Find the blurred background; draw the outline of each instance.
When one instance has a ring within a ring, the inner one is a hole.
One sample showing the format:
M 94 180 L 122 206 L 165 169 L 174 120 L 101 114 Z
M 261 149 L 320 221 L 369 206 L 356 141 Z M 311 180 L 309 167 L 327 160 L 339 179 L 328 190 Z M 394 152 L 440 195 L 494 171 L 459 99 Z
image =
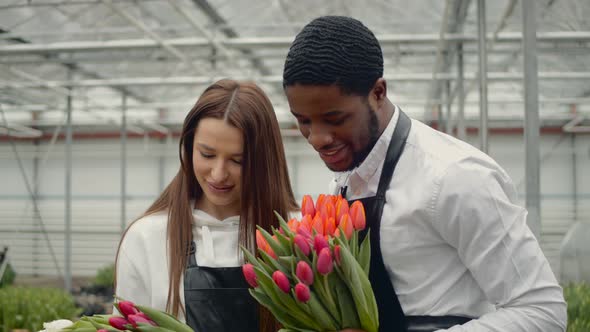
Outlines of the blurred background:
M 41 292 L 16 291 L 13 285 L 61 288 L 65 310 L 101 311 L 112 292 L 112 267 L 121 232 L 150 204 L 178 170 L 178 137 L 184 117 L 207 85 L 222 77 L 252 80 L 261 85 L 271 98 L 282 129 L 293 187 L 297 196 L 325 193 L 332 175 L 298 132 L 282 89 L 282 71 L 287 50 L 296 33 L 307 23 L 319 15 L 347 15 L 363 21 L 375 34 L 382 46 L 390 99 L 412 117 L 466 141 L 488 153 L 506 169 L 518 187 L 520 203 L 529 210 L 529 222 L 570 301 L 570 331 L 590 331 L 590 243 L 590 2 L 586 0 L 365 0 L 298 0 L 0 0 L 0 277 L 0 310 L 21 317 L 10 324 L 34 319 L 26 314 L 7 311 L 19 296 L 32 297 Z M 9 331 L 6 317 L 0 328 Z

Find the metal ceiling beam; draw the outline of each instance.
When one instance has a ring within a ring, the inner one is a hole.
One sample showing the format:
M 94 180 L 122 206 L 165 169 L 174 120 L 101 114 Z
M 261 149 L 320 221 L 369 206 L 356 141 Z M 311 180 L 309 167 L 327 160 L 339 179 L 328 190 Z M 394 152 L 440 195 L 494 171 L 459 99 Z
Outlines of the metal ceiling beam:
M 143 77 L 89 80 L 59 81 L 11 82 L 0 82 L 0 89 L 56 88 L 65 87 L 101 87 L 108 86 L 112 87 L 129 86 L 148 86 L 209 84 L 224 77 L 200 76 L 174 76 L 172 77 Z M 442 73 L 437 74 L 433 77 L 431 73 L 417 73 L 403 74 L 384 75 L 384 79 L 394 82 L 429 82 L 432 80 L 457 80 L 456 74 Z M 539 78 L 546 80 L 585 80 L 590 79 L 590 72 L 539 72 Z M 517 81 L 522 80 L 522 72 L 488 72 L 488 80 L 493 81 Z M 282 83 L 282 76 L 278 75 L 272 76 L 261 76 L 254 80 L 260 83 Z M 465 79 L 477 79 L 477 74 L 475 73 L 465 74 Z M 238 76 L 234 79 L 243 80 L 251 80 L 253 77 Z
M 220 31 L 228 38 L 238 38 L 238 33 L 234 29 L 229 26 L 227 21 L 219 14 L 215 8 L 213 8 L 207 0 L 191 0 L 199 10 L 207 15 L 212 21 L 216 25 L 221 25 L 225 26 Z M 269 75 L 273 72 L 268 68 L 266 67 L 261 59 L 257 58 L 253 58 L 251 61 L 253 67 L 257 68 L 261 75 Z M 251 50 L 242 50 L 242 53 L 246 55 L 250 55 L 254 52 Z M 224 45 L 222 42 L 220 43 L 226 47 L 232 47 L 229 45 Z M 292 39 L 288 41 L 289 46 L 292 41 Z
M 58 60 L 54 62 L 63 66 L 69 70 L 73 70 L 75 72 L 94 79 L 103 79 L 102 76 L 94 72 L 85 69 L 81 67 L 76 63 L 71 61 Z M 149 99 L 139 95 L 125 88 L 115 88 L 115 90 L 128 95 L 142 102 L 148 102 Z M 13 38 L 8 39 L 23 45 L 31 45 L 30 41 L 23 38 Z M 41 55 L 45 60 L 49 60 L 53 58 L 52 56 L 48 55 Z M 0 34 L 7 33 L 9 32 L 6 30 L 0 29 Z
M 437 54 L 434 67 L 433 68 L 433 75 L 440 72 L 448 72 L 455 54 L 456 46 L 448 42 L 444 38 L 444 34 L 462 32 L 464 22 L 466 18 L 468 10 L 471 0 L 447 0 L 444 17 L 440 32 L 440 38 L 437 49 Z M 442 87 L 441 81 L 433 80 L 433 81 L 429 88 L 428 95 L 429 100 L 441 97 Z M 425 115 L 429 114 L 432 106 L 428 102 L 425 111 Z
M 140 38 L 134 39 L 103 41 L 87 41 L 40 43 L 21 45 L 0 45 L 0 55 L 8 55 L 69 52 L 98 52 L 118 50 L 152 49 L 162 47 L 159 42 L 151 39 Z M 248 50 L 252 48 L 267 47 L 288 48 L 294 37 L 235 37 L 218 41 L 226 47 Z M 395 35 L 376 35 L 382 46 L 405 44 L 409 45 L 428 44 L 437 44 L 442 36 L 435 34 L 409 34 L 403 35 L 397 34 Z M 552 43 L 565 42 L 586 43 L 590 42 L 590 31 L 570 31 L 566 32 L 537 32 L 537 43 Z M 205 38 L 189 37 L 191 38 L 182 38 L 162 39 L 161 41 L 172 47 L 210 47 L 210 42 Z M 477 43 L 476 35 L 460 33 L 462 34 L 443 34 L 442 39 L 447 42 Z M 496 43 L 522 43 L 522 32 L 504 32 L 497 35 Z M 495 34 L 488 34 L 487 39 L 493 39 Z

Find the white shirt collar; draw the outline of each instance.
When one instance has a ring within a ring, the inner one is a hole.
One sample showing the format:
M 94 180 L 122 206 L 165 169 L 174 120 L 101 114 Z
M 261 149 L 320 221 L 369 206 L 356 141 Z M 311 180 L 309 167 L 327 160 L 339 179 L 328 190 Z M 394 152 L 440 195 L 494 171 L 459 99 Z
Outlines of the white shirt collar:
M 337 183 L 337 187 L 349 186 L 349 189 L 352 189 L 352 196 L 357 196 L 366 191 L 372 179 L 379 174 L 382 168 L 384 159 L 387 153 L 390 141 L 398 121 L 400 111 L 398 107 L 394 105 L 394 112 L 387 126 L 375 144 L 375 145 L 365 159 L 361 164 L 351 171 L 343 172 L 335 172 L 335 178 Z

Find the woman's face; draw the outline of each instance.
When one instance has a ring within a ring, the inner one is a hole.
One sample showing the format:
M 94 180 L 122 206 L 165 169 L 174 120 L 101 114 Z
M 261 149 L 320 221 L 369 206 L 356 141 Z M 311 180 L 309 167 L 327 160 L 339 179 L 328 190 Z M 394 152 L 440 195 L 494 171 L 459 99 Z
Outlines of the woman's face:
M 241 131 L 220 119 L 210 118 L 201 119 L 195 131 L 193 149 L 193 166 L 196 178 L 202 189 L 204 194 L 197 203 L 197 207 L 221 220 L 231 216 L 239 215 L 241 199 L 241 176 L 243 153 L 243 137 Z

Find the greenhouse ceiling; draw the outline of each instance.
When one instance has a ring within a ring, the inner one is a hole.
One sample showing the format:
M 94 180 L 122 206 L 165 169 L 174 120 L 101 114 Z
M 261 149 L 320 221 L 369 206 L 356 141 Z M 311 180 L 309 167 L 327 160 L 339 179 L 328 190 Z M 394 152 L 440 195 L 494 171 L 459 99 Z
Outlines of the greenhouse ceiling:
M 385 72 L 390 98 L 413 117 L 428 122 L 436 121 L 443 110 L 450 108 L 451 118 L 456 114 L 460 100 L 457 86 L 464 86 L 466 120 L 477 124 L 479 113 L 478 0 L 381 0 L 377 1 L 327 0 L 321 1 L 247 0 L 60 0 L 19 1 L 1 0 L 0 5 L 0 106 L 7 122 L 1 126 L 26 134 L 28 130 L 49 130 L 63 124 L 70 104 L 73 124 L 80 127 L 101 124 L 115 128 L 121 124 L 123 109 L 131 129 L 165 132 L 180 125 L 185 115 L 208 84 L 221 77 L 253 80 L 263 87 L 273 102 L 280 122 L 286 129 L 294 126 L 282 89 L 282 72 L 285 55 L 294 36 L 308 22 L 319 15 L 345 15 L 358 18 L 371 28 L 381 42 L 385 59 Z M 542 124 L 563 125 L 575 118 L 590 117 L 590 2 L 586 0 L 539 0 L 535 5 L 537 37 L 539 111 Z M 487 32 L 487 94 L 490 121 L 498 126 L 521 126 L 524 118 L 523 58 L 522 45 L 523 17 L 521 1 L 513 0 L 485 1 L 485 25 Z

